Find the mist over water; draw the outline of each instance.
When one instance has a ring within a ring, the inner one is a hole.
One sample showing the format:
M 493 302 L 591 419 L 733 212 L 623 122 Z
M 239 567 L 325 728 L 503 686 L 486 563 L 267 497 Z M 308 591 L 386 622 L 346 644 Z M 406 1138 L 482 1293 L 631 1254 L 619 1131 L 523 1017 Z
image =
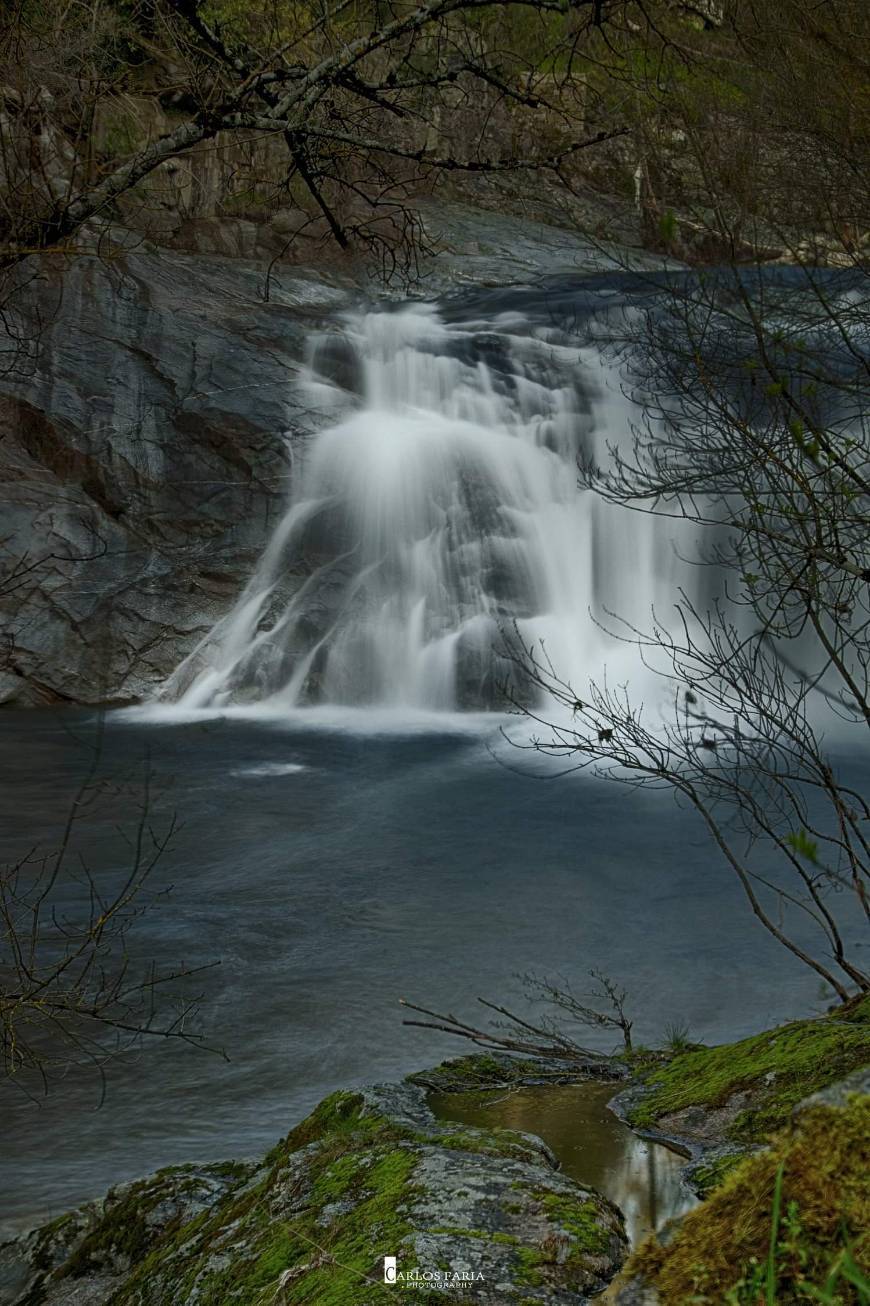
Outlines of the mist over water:
M 578 486 L 577 456 L 606 460 L 608 446 L 625 445 L 637 414 L 622 392 L 620 375 L 600 349 L 521 313 L 504 314 L 490 323 L 447 323 L 430 305 L 360 313 L 315 341 L 301 396 L 325 417 L 325 426 L 302 452 L 290 502 L 245 590 L 233 608 L 171 678 L 160 697 L 186 710 L 259 703 L 280 711 L 313 704 L 376 706 L 423 712 L 493 709 L 505 682 L 523 696 L 522 678 L 506 658 L 506 638 L 545 648 L 556 669 L 574 684 L 588 681 L 620 647 L 595 623 L 608 609 L 642 622 L 657 599 L 672 597 L 675 562 L 668 526 L 652 516 L 614 508 Z

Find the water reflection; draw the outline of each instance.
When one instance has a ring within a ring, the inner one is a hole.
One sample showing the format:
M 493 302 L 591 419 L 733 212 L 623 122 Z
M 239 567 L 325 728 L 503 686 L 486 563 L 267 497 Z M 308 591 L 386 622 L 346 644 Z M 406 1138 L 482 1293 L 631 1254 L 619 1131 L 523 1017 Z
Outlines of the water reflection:
M 470 1125 L 511 1128 L 537 1134 L 551 1147 L 566 1174 L 600 1191 L 619 1206 L 625 1217 L 627 1235 L 633 1244 L 642 1236 L 692 1207 L 696 1200 L 679 1180 L 684 1159 L 666 1147 L 639 1139 L 606 1108 L 617 1088 L 612 1084 L 587 1083 L 567 1086 L 527 1088 L 483 1095 L 430 1094 L 430 1105 L 438 1117 Z

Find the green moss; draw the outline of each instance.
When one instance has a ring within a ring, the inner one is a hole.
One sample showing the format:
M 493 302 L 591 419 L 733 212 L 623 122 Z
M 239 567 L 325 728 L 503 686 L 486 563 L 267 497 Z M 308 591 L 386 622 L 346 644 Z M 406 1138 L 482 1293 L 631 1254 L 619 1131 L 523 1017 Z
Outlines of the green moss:
M 418 1158 L 412 1137 L 372 1111 L 367 1113 L 360 1095 L 339 1093 L 327 1099 L 268 1155 L 269 1166 L 259 1183 L 235 1190 L 196 1221 L 161 1242 L 141 1263 L 112 1301 L 112 1306 L 157 1306 L 169 1298 L 185 1301 L 195 1294 L 199 1306 L 265 1306 L 273 1301 L 283 1272 L 296 1270 L 283 1291 L 285 1306 L 338 1306 L 361 1299 L 369 1283 L 380 1283 L 380 1258 L 385 1250 L 397 1249 L 411 1230 L 404 1211 L 416 1191 L 412 1181 Z M 325 1206 L 348 1198 L 352 1206 L 336 1221 L 322 1225 L 317 1222 Z M 302 1177 L 290 1160 L 300 1147 L 311 1148 Z M 287 1219 L 275 1217 L 276 1197 L 282 1209 L 291 1211 Z
M 542 1250 L 524 1247 L 517 1248 L 516 1257 L 515 1279 L 518 1284 L 535 1287 L 543 1285 L 545 1281 L 545 1277 L 540 1267 L 545 1263 L 545 1256 Z
M 676 1056 L 665 1066 L 652 1072 L 646 1080 L 648 1092 L 629 1115 L 630 1124 L 641 1128 L 653 1125 L 660 1117 L 693 1105 L 719 1106 L 737 1092 L 750 1090 L 755 1101 L 739 1116 L 729 1132 L 735 1140 L 755 1142 L 783 1124 L 800 1099 L 870 1061 L 870 1000 L 866 999 L 850 1011 L 794 1023 L 730 1044 L 692 1050 Z
M 587 1287 L 590 1274 L 590 1259 L 606 1254 L 610 1246 L 610 1233 L 599 1222 L 599 1211 L 594 1201 L 577 1199 L 543 1190 L 537 1190 L 533 1194 L 544 1210 L 549 1221 L 567 1234 L 572 1240 L 566 1256 L 564 1244 L 560 1245 L 557 1239 L 549 1238 L 536 1248 L 517 1246 L 515 1256 L 515 1276 L 517 1283 L 531 1287 L 540 1287 L 548 1282 L 548 1267 L 559 1264 L 560 1273 Z
M 536 1194 L 550 1220 L 568 1232 L 576 1242 L 571 1255 L 597 1255 L 607 1251 L 610 1241 L 610 1234 L 599 1222 L 599 1210 L 594 1201 L 581 1201 L 551 1193 Z
M 416 1157 L 405 1149 L 392 1149 L 379 1158 L 366 1175 L 366 1192 L 352 1212 L 330 1229 L 316 1231 L 316 1239 L 333 1263 L 312 1269 L 291 1288 L 287 1295 L 288 1302 L 318 1306 L 340 1306 L 359 1299 L 362 1284 L 380 1275 L 380 1258 L 385 1248 L 398 1249 L 411 1230 L 403 1209 L 413 1193 L 412 1177 L 416 1166 Z
M 420 1135 L 420 1141 L 449 1149 L 485 1154 L 493 1154 L 528 1161 L 538 1160 L 539 1152 L 533 1148 L 514 1131 L 501 1128 L 492 1128 L 484 1130 L 474 1131 L 459 1130 L 431 1135 Z
M 487 1054 L 471 1054 L 464 1057 L 452 1059 L 443 1062 L 432 1070 L 408 1077 L 409 1082 L 418 1083 L 428 1088 L 435 1088 L 444 1092 L 467 1092 L 490 1089 L 521 1082 L 529 1068 L 519 1061 L 503 1060 Z
M 754 1302 L 764 1299 L 747 1286 L 757 1282 L 759 1266 L 765 1271 L 771 1240 L 771 1215 L 777 1172 L 782 1168 L 782 1215 L 775 1240 L 776 1306 L 816 1300 L 806 1285 L 823 1285 L 833 1264 L 847 1246 L 856 1264 L 867 1263 L 870 1247 L 870 1097 L 854 1097 L 845 1108 L 815 1107 L 802 1112 L 797 1127 L 778 1136 L 771 1147 L 741 1161 L 708 1200 L 685 1217 L 678 1231 L 665 1248 L 651 1238 L 638 1249 L 624 1271 L 626 1278 L 639 1274 L 656 1289 L 664 1306 Z M 857 1290 L 841 1283 L 837 1288 L 839 1306 L 860 1301 Z
M 363 1120 L 362 1110 L 364 1103 L 361 1095 L 339 1090 L 320 1102 L 312 1113 L 299 1124 L 265 1156 L 265 1165 L 276 1165 L 292 1153 L 312 1142 L 318 1141 L 326 1135 L 352 1134 L 360 1128 Z
M 184 1223 L 184 1209 L 159 1226 L 149 1222 L 149 1214 L 164 1201 L 196 1194 L 200 1186 L 193 1167 L 167 1167 L 151 1178 L 134 1183 L 119 1201 L 110 1192 L 102 1217 L 95 1227 L 84 1237 L 57 1273 L 59 1277 L 79 1277 L 118 1259 L 125 1259 L 133 1265 L 142 1260 L 156 1239 L 170 1237 Z
M 334 1161 L 319 1175 L 312 1188 L 312 1200 L 318 1204 L 324 1204 L 341 1199 L 351 1190 L 362 1182 L 361 1175 L 368 1165 L 369 1157 L 353 1153 L 340 1156 Z
M 699 1196 L 706 1197 L 723 1182 L 727 1176 L 743 1158 L 743 1152 L 736 1152 L 720 1156 L 694 1167 L 691 1172 L 691 1184 Z
M 59 1236 L 66 1227 L 72 1226 L 75 1219 L 75 1214 L 71 1212 L 58 1217 L 41 1228 L 38 1233 L 32 1259 L 34 1267 L 39 1270 L 46 1271 L 50 1269 L 58 1244 Z

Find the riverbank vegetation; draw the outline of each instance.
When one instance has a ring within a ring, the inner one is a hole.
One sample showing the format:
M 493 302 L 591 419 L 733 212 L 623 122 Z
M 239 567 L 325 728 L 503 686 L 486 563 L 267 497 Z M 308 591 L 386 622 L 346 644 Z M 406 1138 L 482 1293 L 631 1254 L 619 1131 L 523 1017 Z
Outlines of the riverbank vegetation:
M 814 1106 L 802 1111 L 795 1126 L 778 1134 L 769 1147 L 739 1163 L 701 1206 L 684 1217 L 674 1237 L 663 1244 L 651 1238 L 636 1251 L 624 1273 L 628 1279 L 639 1275 L 665 1305 L 689 1302 L 749 1306 L 765 1303 L 817 1302 L 856 1303 L 868 1301 L 870 1281 L 867 1277 L 870 1201 L 867 1177 L 870 1152 L 870 1097 L 853 1095 L 843 1107 Z
M 636 1128 L 662 1128 L 662 1119 L 689 1107 L 720 1108 L 735 1100 L 741 1105 L 726 1127 L 728 1139 L 744 1144 L 756 1144 L 787 1124 L 794 1108 L 804 1097 L 870 1063 L 870 1000 L 866 999 L 816 1019 L 797 1021 L 733 1043 L 710 1047 L 694 1047 L 671 1056 L 665 1065 L 653 1069 L 643 1078 L 644 1090 L 628 1111 L 629 1122 Z
M 182 248 L 207 240 L 217 220 L 271 226 L 274 259 L 312 255 L 311 237 L 387 268 L 410 267 L 426 237 L 412 199 L 465 177 L 477 201 L 505 205 L 504 178 L 526 211 L 536 195 L 573 226 L 591 209 L 574 201 L 600 193 L 635 210 L 640 242 L 700 262 L 802 255 L 849 263 L 866 251 L 861 158 L 869 111 L 861 83 L 867 11 L 855 0 L 840 0 L 821 9 L 805 0 L 686 4 L 668 0 L 443 0 L 425 5 L 346 2 L 335 8 L 284 1 L 265 9 L 238 0 L 97 0 L 75 7 L 48 0 L 15 0 L 0 38 L 1 235 L 8 264 L 37 249 L 109 254 L 121 227 Z M 612 205 L 591 221 L 601 237 L 614 236 L 600 224 Z

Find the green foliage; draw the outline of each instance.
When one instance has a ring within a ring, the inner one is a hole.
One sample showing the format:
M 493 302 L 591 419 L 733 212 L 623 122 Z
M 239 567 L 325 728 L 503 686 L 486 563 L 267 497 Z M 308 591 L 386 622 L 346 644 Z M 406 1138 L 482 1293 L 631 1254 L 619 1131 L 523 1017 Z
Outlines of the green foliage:
M 858 1290 L 858 1302 L 863 1306 L 870 1301 L 870 1283 L 854 1260 L 849 1245 L 836 1255 L 822 1285 L 812 1285 L 805 1276 L 810 1270 L 811 1250 L 801 1219 L 799 1203 L 795 1200 L 789 1201 L 785 1212 L 781 1211 L 784 1162 L 778 1168 L 775 1179 L 768 1255 L 763 1265 L 752 1257 L 733 1287 L 728 1290 L 725 1297 L 726 1306 L 757 1306 L 762 1300 L 765 1306 L 777 1306 L 779 1280 L 788 1274 L 790 1266 L 795 1268 L 793 1291 L 798 1299 L 818 1301 L 833 1306 L 842 1306 L 843 1298 L 837 1285 L 850 1285 Z
M 676 216 L 673 211 L 669 209 L 659 218 L 659 234 L 664 244 L 669 245 L 673 243 L 678 233 L 678 222 Z
M 788 834 L 785 841 L 792 849 L 799 856 L 815 864 L 819 862 L 817 841 L 807 834 L 803 829 Z

